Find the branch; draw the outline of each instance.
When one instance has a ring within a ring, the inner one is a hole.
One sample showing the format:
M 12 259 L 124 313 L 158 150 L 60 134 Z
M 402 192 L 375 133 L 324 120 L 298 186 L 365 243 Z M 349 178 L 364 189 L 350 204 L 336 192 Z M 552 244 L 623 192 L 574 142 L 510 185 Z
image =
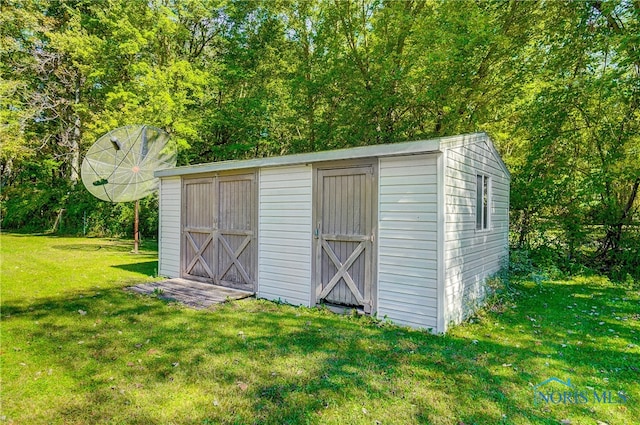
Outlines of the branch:
M 609 26 L 612 30 L 618 34 L 621 34 L 624 27 L 623 23 L 618 20 L 614 12 L 605 15 L 603 11 L 603 4 L 601 0 L 594 0 L 590 5 L 595 9 L 606 19 Z

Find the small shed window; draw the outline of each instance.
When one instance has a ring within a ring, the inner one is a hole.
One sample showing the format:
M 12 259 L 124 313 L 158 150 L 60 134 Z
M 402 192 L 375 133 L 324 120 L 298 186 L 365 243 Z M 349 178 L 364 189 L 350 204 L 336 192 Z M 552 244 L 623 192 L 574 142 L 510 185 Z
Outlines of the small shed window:
M 490 228 L 490 211 L 489 207 L 490 199 L 490 180 L 489 176 L 479 174 L 477 177 L 476 206 L 476 230 L 484 230 Z

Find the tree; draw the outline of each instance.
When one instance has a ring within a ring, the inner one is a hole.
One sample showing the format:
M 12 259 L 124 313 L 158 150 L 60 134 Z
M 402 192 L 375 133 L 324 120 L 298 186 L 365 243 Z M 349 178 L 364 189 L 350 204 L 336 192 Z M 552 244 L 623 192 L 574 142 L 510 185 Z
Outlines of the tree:
M 572 3 L 462 0 L 449 2 L 372 0 L 328 1 L 300 0 L 150 0 L 47 1 L 23 0 L 2 4 L 0 75 L 3 197 L 12 205 L 32 204 L 31 213 L 46 223 L 76 195 L 74 187 L 81 155 L 95 139 L 114 127 L 143 122 L 168 130 L 180 149 L 180 164 L 285 154 L 481 131 L 490 131 L 512 173 L 512 226 L 518 246 L 533 246 L 553 242 L 563 256 L 573 259 L 596 258 L 607 268 L 623 260 L 640 266 L 632 232 L 638 218 L 639 162 L 640 1 L 634 0 L 583 0 Z
M 638 152 L 640 147 L 639 127 L 640 59 L 637 49 L 639 2 L 610 2 L 589 1 L 572 4 L 551 3 L 545 4 L 545 29 L 537 39 L 535 58 L 537 64 L 535 84 L 531 86 L 518 129 L 531 141 L 525 159 L 515 173 L 521 185 L 514 188 L 517 194 L 535 194 L 526 198 L 518 197 L 523 203 L 517 206 L 526 222 L 533 213 L 542 214 L 558 224 L 564 233 L 563 241 L 572 256 L 579 246 L 586 246 L 594 236 L 593 225 L 603 226 L 597 256 L 607 264 L 620 254 L 627 231 L 638 212 L 638 193 L 640 165 Z M 531 225 L 524 225 L 520 239 L 522 243 Z M 633 255 L 637 264 L 637 249 Z

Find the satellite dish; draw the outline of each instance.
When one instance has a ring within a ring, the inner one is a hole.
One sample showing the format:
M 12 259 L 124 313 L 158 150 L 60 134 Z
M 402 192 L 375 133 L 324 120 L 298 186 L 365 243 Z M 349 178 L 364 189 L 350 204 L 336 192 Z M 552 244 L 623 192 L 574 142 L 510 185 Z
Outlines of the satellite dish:
M 154 192 L 158 186 L 158 180 L 154 176 L 155 171 L 176 166 L 177 152 L 168 146 L 169 134 L 162 130 L 154 127 L 143 125 L 133 125 L 115 129 L 100 137 L 91 147 L 86 154 L 81 167 L 82 180 L 86 188 L 96 197 L 103 200 L 113 202 L 125 202 L 138 200 Z
M 136 201 L 134 231 L 135 247 L 134 251 L 138 252 L 138 220 L 139 200 L 154 192 L 158 187 L 158 179 L 154 177 L 154 171 L 174 167 L 177 160 L 176 148 L 169 145 L 170 134 L 160 129 L 145 125 L 132 125 L 115 129 L 100 137 L 90 148 L 86 154 L 81 167 L 82 182 L 90 193 L 102 200 L 113 202 L 123 202 Z

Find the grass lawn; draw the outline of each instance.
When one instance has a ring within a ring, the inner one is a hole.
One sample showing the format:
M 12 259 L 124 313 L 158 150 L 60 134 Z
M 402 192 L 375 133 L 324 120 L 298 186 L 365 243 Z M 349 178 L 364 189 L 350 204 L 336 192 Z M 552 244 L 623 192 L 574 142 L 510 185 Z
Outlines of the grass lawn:
M 283 423 L 386 424 L 417 423 L 444 424 L 598 424 L 640 424 L 640 288 L 637 283 L 615 284 L 596 276 L 536 284 L 532 282 L 516 282 L 512 296 L 495 303 L 468 323 L 452 328 L 445 337 L 376 322 L 365 317 L 335 315 L 323 309 L 296 308 L 260 300 L 230 302 L 209 311 L 195 311 L 151 297 L 136 296 L 121 289 L 130 284 L 154 279 L 157 252 L 144 244 L 142 255 L 131 255 L 131 243 L 124 241 L 2 234 L 1 239 L 1 401 L 0 424 L 218 424 Z M 537 389 L 553 398 L 549 402 L 533 391 L 536 385 L 552 377 L 570 382 L 571 388 L 554 381 Z

